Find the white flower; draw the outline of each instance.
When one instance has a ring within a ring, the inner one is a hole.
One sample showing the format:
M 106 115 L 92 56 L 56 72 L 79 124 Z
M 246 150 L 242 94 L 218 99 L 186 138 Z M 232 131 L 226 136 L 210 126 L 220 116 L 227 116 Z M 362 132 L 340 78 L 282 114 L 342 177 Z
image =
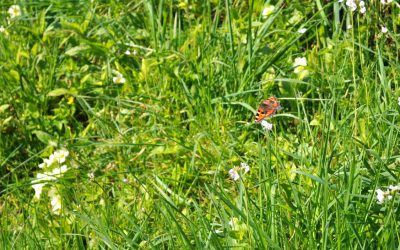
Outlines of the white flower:
M 48 195 L 51 200 L 52 212 L 56 213 L 54 214 L 59 214 L 59 210 L 61 210 L 61 197 L 58 193 L 56 189 L 54 187 L 49 190 Z
M 122 84 L 126 82 L 126 80 L 123 76 L 122 74 L 118 73 L 116 77 L 113 77 L 113 82 L 117 84 L 121 84 L 122 82 Z
M 268 131 L 272 130 L 272 128 L 273 124 L 267 122 L 266 120 L 262 120 L 261 123 L 260 123 L 263 128 Z
M 347 31 L 348 30 L 352 29 L 354 27 L 350 24 L 348 25 L 347 25 L 346 29 L 347 27 Z
M 6 28 L 5 30 L 4 26 L 0 26 L 0 33 L 6 33 Z
M 125 53 L 125 55 L 131 55 L 131 52 L 128 50 L 126 50 Z
M 306 28 L 302 28 L 298 30 L 298 33 L 303 34 L 308 30 Z
M 244 169 L 244 173 L 245 173 L 249 172 L 250 168 L 248 164 L 242 162 L 240 165 L 241 165 L 241 169 Z
M 381 4 L 389 4 L 394 0 L 381 0 Z
M 347 0 L 346 3 L 346 4 L 350 9 L 351 11 L 355 11 L 357 8 L 357 6 L 354 0 Z
M 43 168 L 47 167 L 46 163 L 42 162 L 44 163 L 39 164 L 38 166 L 39 168 Z
M 68 171 L 68 169 L 67 165 L 64 165 L 59 168 L 52 169 L 54 170 L 50 173 L 49 174 L 50 176 L 59 177 L 67 171 Z
M 40 198 L 42 191 L 43 187 L 47 184 L 45 183 L 36 183 L 38 184 L 33 184 L 32 187 L 35 191 L 35 197 L 36 199 L 40 199 Z
M 385 34 L 388 32 L 388 29 L 384 26 L 381 27 L 381 32 Z
M 266 6 L 263 10 L 262 13 L 263 18 L 265 18 L 273 13 L 275 8 L 274 5 L 270 5 Z
M 302 58 L 295 58 L 295 61 L 293 67 L 303 66 L 307 66 L 307 61 L 305 57 L 300 57 Z
M 366 12 L 365 2 L 364 1 L 360 1 L 359 5 L 360 9 L 360 13 L 363 14 L 367 13 Z
M 59 150 L 54 152 L 53 155 L 56 162 L 60 163 L 60 164 L 65 162 L 66 158 L 69 154 L 69 151 L 65 149 L 61 149 Z
M 391 185 L 390 184 L 389 188 L 392 192 L 395 191 L 399 191 L 400 189 L 400 185 L 395 186 Z
M 91 172 L 87 174 L 90 180 L 94 180 L 95 176 L 93 172 Z
M 385 198 L 385 192 L 380 189 L 377 189 L 376 192 L 377 192 L 377 196 L 376 197 L 379 203 L 383 203 L 383 202 Z
M 237 225 L 239 221 L 238 218 L 234 217 L 232 217 L 228 224 L 233 228 L 236 228 L 236 224 Z
M 45 165 L 41 165 L 46 168 L 46 167 L 50 167 L 55 161 L 56 163 L 56 160 L 54 156 L 54 154 L 50 155 L 48 159 L 45 159 L 43 160 Z
M 234 179 L 232 180 L 237 181 L 240 177 L 238 171 L 237 173 L 237 168 L 235 167 L 231 169 L 230 169 L 228 173 L 229 173 L 231 179 Z
M 32 187 L 35 191 L 35 198 L 40 199 L 43 187 L 48 183 L 46 182 L 51 181 L 57 179 L 47 173 L 41 174 L 43 173 L 38 173 L 36 177 L 36 179 L 31 181 L 32 185 Z
M 8 10 L 8 12 L 10 16 L 10 18 L 14 18 L 21 15 L 21 8 L 17 5 L 12 5 Z

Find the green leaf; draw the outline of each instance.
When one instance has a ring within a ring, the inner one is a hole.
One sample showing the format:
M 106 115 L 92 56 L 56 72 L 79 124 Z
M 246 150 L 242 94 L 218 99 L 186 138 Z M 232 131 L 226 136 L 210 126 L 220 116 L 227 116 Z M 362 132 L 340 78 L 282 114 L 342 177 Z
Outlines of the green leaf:
M 0 108 L 0 113 L 1 113 L 8 109 L 10 105 L 8 104 L 3 104 L 5 105 L 1 105 Z
M 49 134 L 43 131 L 37 130 L 33 131 L 33 134 L 35 134 L 39 140 L 47 145 L 54 144 L 54 142 L 53 137 Z
M 74 94 L 74 92 L 64 88 L 57 88 L 59 89 L 55 89 L 49 92 L 47 95 L 48 96 L 54 97 L 63 95 L 70 94 L 70 95 Z

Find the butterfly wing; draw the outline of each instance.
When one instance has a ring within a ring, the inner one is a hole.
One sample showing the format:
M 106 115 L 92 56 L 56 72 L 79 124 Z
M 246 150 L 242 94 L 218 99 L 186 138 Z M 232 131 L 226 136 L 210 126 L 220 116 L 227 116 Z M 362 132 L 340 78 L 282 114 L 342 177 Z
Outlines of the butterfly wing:
M 277 110 L 281 109 L 280 103 L 279 102 L 276 97 L 272 97 L 265 100 L 260 104 L 256 117 L 256 123 L 258 123 L 262 121 L 264 119 L 273 116 L 276 112 Z

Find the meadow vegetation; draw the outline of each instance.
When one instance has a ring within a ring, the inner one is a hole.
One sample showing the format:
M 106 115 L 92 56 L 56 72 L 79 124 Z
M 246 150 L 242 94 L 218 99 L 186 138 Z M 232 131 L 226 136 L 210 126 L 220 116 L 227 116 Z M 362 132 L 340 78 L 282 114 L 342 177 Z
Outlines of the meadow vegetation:
M 34 1 L 2 0 L 0 6 L 0 248 L 7 249 L 280 249 L 398 249 L 400 240 L 400 118 L 399 52 L 400 2 L 387 0 L 355 1 L 292 1 L 222 0 L 200 1 L 173 0 L 105 1 L 38 0 Z M 254 122 L 258 104 L 273 95 L 283 108 L 261 125 Z

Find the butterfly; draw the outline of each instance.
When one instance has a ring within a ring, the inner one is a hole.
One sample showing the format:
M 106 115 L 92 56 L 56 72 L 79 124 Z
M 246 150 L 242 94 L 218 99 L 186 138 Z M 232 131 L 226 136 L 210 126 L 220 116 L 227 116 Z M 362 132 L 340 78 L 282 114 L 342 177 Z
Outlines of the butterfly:
M 279 102 L 276 97 L 273 96 L 263 101 L 259 106 L 258 111 L 256 117 L 256 121 L 254 122 L 258 123 L 262 121 L 264 119 L 273 116 L 276 112 L 278 110 L 282 109 Z

